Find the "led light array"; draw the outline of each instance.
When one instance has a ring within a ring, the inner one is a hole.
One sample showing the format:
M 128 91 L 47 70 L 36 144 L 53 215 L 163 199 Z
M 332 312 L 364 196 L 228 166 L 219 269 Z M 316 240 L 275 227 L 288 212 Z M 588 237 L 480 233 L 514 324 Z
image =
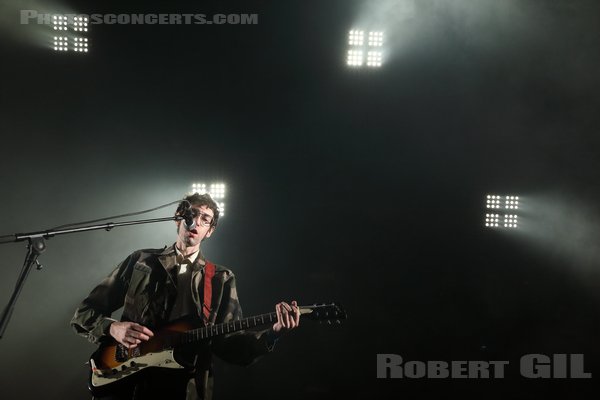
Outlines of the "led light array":
M 487 227 L 496 228 L 494 227 L 499 227 L 499 222 L 500 218 L 499 214 L 486 214 L 485 222 L 485 226 Z
M 57 51 L 67 51 L 68 49 L 68 38 L 59 36 L 60 37 L 55 36 L 54 39 L 54 50 Z
M 64 36 L 54 36 L 54 43 L 53 47 L 55 51 L 65 52 L 71 50 L 80 53 L 88 53 L 89 47 L 88 38 L 82 37 L 74 37 L 72 33 L 69 32 L 69 26 L 76 32 L 88 32 L 88 17 L 82 16 L 70 17 L 66 15 L 57 15 L 52 15 L 52 21 L 53 29 L 59 31 L 65 31 L 57 33 Z M 69 49 L 69 42 L 73 43 Z
M 192 183 L 192 193 L 196 193 L 203 194 L 208 193 L 211 197 L 216 202 L 219 209 L 220 216 L 225 216 L 225 202 L 224 202 L 226 190 L 226 185 L 223 183 L 212 183 L 208 189 L 206 183 Z
M 382 56 L 381 52 L 377 51 L 369 51 L 367 55 L 367 66 L 372 67 L 380 67 L 382 63 Z
M 86 17 L 74 17 L 74 21 L 73 23 L 75 32 L 76 31 L 87 32 L 88 30 L 88 18 Z
M 510 209 L 518 209 L 519 200 L 518 196 L 506 196 L 505 199 L 505 208 Z
M 499 209 L 503 208 L 508 209 L 518 209 L 519 203 L 519 196 L 505 196 L 491 195 L 487 195 L 486 204 L 486 208 Z M 500 204 L 504 204 L 504 208 L 502 205 Z
M 67 29 L 67 24 L 68 20 L 66 16 L 59 16 L 55 15 L 54 17 L 53 15 L 53 29 L 56 30 L 62 30 L 66 31 Z
M 354 46 L 362 46 L 364 41 L 364 32 L 359 30 L 351 30 L 349 33 L 349 45 Z
M 500 214 L 485 214 L 485 227 L 496 228 L 501 227 L 500 220 Z M 518 216 L 513 214 L 505 214 L 503 217 L 503 226 L 506 228 L 517 228 L 518 224 Z
M 362 66 L 363 64 L 363 52 L 360 50 L 349 50 L 348 55 L 347 61 L 347 65 L 352 66 Z
M 383 32 L 369 32 L 368 41 L 368 45 L 372 47 L 381 47 L 383 44 Z
M 202 194 L 207 193 L 206 186 L 206 184 L 200 183 L 195 183 L 193 184 L 192 185 L 192 193 L 197 193 Z
M 364 55 L 366 54 L 366 67 L 378 67 L 382 66 L 383 54 L 380 50 L 370 50 L 371 47 L 383 47 L 383 32 L 374 31 L 368 32 L 368 39 L 367 46 L 364 46 L 364 39 L 365 33 L 361 30 L 350 30 L 348 38 L 348 44 L 355 47 L 348 50 L 346 62 L 348 66 L 355 67 L 360 67 L 365 65 Z
M 507 210 L 509 212 L 517 212 L 519 205 L 519 196 L 510 196 L 488 195 L 486 197 L 486 208 L 493 212 L 499 212 L 499 210 Z M 486 227 L 496 228 L 500 227 L 509 228 L 518 228 L 518 214 L 503 214 L 503 223 L 500 224 L 500 214 L 489 214 L 489 213 L 485 215 Z
M 211 184 L 209 192 L 214 199 L 218 199 L 220 200 L 225 198 L 225 184 L 219 183 L 215 184 Z
M 511 228 L 517 228 L 517 222 L 518 216 L 516 215 L 504 215 L 504 227 Z
M 501 208 L 500 203 L 500 196 L 490 195 L 487 196 L 486 204 L 486 208 L 493 208 L 491 209 L 497 208 Z
M 88 39 L 86 38 L 74 38 L 74 45 L 73 50 L 77 52 L 88 52 Z

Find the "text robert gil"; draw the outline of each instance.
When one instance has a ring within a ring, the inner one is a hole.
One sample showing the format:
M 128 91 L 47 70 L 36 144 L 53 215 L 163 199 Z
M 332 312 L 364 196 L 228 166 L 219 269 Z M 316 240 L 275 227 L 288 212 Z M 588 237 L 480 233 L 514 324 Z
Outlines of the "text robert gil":
M 504 378 L 505 367 L 509 365 L 509 361 L 411 361 L 403 362 L 402 356 L 395 354 L 377 354 L 377 378 L 469 378 L 473 379 Z M 521 376 L 528 378 L 592 378 L 592 374 L 584 371 L 584 354 L 554 354 L 550 357 L 542 354 L 528 354 L 521 357 L 519 363 Z

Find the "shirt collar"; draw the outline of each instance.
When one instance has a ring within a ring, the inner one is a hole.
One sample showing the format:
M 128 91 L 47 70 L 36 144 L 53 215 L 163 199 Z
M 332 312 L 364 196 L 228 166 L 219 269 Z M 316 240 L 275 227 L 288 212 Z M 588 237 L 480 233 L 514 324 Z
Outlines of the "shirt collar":
M 179 250 L 176 245 L 175 247 L 175 254 L 177 254 L 177 264 L 193 264 L 197 257 L 198 258 L 199 251 L 193 253 L 186 257 Z
M 193 264 L 196 260 L 200 254 L 200 250 L 199 250 L 192 254 L 185 257 L 177 247 L 178 246 L 174 246 L 177 258 L 177 263 L 179 264 L 186 263 Z M 199 258 L 202 259 L 202 257 Z

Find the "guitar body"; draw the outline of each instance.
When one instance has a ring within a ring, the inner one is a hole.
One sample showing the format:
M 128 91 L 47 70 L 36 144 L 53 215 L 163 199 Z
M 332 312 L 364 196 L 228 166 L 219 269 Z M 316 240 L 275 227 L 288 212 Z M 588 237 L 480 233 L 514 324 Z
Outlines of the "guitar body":
M 198 352 L 202 349 L 201 345 L 172 346 L 170 342 L 179 335 L 194 328 L 192 324 L 184 321 L 180 321 L 166 326 L 159 330 L 155 334 L 149 341 L 140 343 L 136 348 L 128 349 L 114 340 L 102 344 L 90 359 L 90 371 L 88 387 L 93 396 L 101 397 L 112 394 L 127 386 L 134 384 L 136 380 L 143 378 L 150 369 L 180 370 L 183 374 L 193 368 Z

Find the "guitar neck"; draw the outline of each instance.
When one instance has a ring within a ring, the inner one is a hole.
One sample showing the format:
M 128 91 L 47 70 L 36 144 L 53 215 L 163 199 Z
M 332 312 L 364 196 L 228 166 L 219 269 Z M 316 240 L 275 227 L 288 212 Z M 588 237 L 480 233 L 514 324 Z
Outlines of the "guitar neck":
M 197 329 L 186 331 L 181 338 L 182 344 L 188 344 L 236 332 L 275 323 L 277 320 L 277 316 L 275 312 L 271 312 L 239 320 L 235 320 L 230 322 L 205 326 Z
M 206 326 L 184 332 L 179 338 L 179 344 L 190 344 L 215 337 L 263 326 L 273 324 L 277 321 L 277 315 L 275 311 L 270 313 L 262 314 L 239 320 L 230 321 L 230 322 Z M 325 306 L 303 306 L 299 307 L 300 317 L 307 315 L 314 317 L 316 311 Z
M 245 330 L 263 326 L 273 324 L 277 321 L 277 315 L 275 311 L 270 313 L 262 314 L 243 319 L 207 326 L 179 333 L 174 337 L 169 338 L 168 345 L 180 345 L 191 344 L 208 339 Z M 346 314 L 342 307 L 336 303 L 304 306 L 299 307 L 300 316 L 316 321 L 326 322 L 330 323 L 334 321 L 339 323 L 341 319 L 346 319 Z

